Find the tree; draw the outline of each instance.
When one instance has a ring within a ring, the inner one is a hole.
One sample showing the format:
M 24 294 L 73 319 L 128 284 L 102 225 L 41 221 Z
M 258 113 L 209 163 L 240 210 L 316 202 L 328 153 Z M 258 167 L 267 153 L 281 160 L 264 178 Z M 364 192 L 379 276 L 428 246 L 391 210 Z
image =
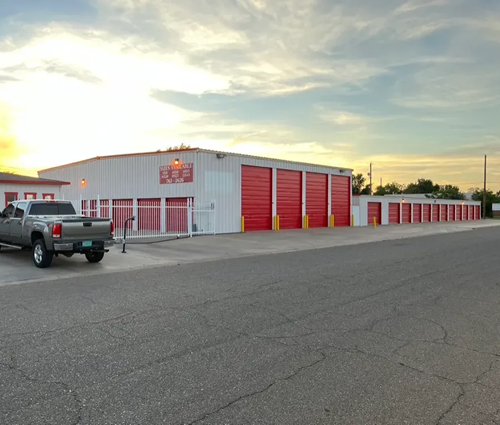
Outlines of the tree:
M 493 217 L 492 208 L 492 204 L 496 203 L 500 203 L 500 192 L 495 194 L 492 190 L 486 190 L 486 217 Z M 483 198 L 484 190 L 482 189 L 476 188 L 473 192 L 472 196 L 472 200 L 476 201 L 483 202 Z
M 165 150 L 169 151 L 173 151 L 180 150 L 190 149 L 191 147 L 192 146 L 182 143 L 181 144 L 181 145 L 169 147 Z
M 458 187 L 449 184 L 440 187 L 438 191 L 436 191 L 430 195 L 426 195 L 430 198 L 437 199 L 446 199 L 461 200 L 465 200 L 466 198 L 465 194 L 462 193 Z
M 378 186 L 374 194 L 377 196 L 381 196 L 393 194 L 400 194 L 404 193 L 405 187 L 405 186 L 396 182 L 391 182 L 393 183 L 388 183 L 384 186 Z
M 404 192 L 406 194 L 431 194 L 439 191 L 440 187 L 438 184 L 434 184 L 432 180 L 420 178 L 417 182 L 408 184 Z
M 371 185 L 369 184 L 368 184 L 361 190 L 360 195 L 370 195 L 370 189 Z
M 364 187 L 365 187 L 366 179 L 363 175 L 364 174 L 358 173 L 360 174 L 353 175 L 352 178 L 352 194 L 355 195 L 361 195 Z

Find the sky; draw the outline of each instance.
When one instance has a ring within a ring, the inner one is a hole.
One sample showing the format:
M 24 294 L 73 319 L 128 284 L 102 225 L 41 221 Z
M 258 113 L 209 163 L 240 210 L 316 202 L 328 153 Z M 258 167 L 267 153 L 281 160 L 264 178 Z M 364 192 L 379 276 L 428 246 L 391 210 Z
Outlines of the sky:
M 0 168 L 19 173 L 33 173 L 37 170 L 95 156 L 158 150 L 183 143 L 196 147 L 352 168 L 357 172 L 366 174 L 372 161 L 374 182 L 410 182 L 422 177 L 458 185 L 464 190 L 482 185 L 484 154 L 489 156 L 488 180 L 492 189 L 500 190 L 500 1 L 494 0 L 101 0 L 1 0 L 0 5 Z

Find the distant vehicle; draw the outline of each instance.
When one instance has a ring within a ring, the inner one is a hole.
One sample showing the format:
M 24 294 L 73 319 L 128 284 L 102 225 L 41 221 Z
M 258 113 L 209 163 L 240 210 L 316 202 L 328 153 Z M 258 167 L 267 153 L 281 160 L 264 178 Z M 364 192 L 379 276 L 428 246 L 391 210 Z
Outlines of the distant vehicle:
M 76 253 L 85 255 L 87 260 L 91 263 L 98 263 L 103 259 L 104 255 L 115 242 L 114 237 L 114 225 L 112 220 L 108 218 L 90 218 L 77 214 L 70 201 L 37 200 L 29 200 L 25 201 L 16 201 L 9 204 L 0 215 L 0 247 L 5 247 L 31 250 L 34 265 L 39 268 L 46 268 L 50 266 L 54 256 L 63 255 L 69 258 Z

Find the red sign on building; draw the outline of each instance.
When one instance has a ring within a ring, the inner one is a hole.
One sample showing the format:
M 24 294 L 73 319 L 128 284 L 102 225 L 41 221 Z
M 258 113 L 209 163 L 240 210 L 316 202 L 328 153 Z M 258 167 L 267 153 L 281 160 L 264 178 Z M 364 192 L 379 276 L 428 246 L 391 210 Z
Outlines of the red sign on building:
M 188 183 L 193 182 L 193 163 L 188 163 L 184 164 L 174 165 L 161 166 L 159 171 L 160 175 L 160 184 L 165 184 Z

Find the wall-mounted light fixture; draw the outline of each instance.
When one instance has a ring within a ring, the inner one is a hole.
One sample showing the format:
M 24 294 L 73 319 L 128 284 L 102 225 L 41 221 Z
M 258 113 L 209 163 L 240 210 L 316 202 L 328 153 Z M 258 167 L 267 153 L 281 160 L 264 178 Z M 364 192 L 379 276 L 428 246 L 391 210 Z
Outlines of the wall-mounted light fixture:
M 86 187 L 87 183 L 86 179 L 84 178 L 82 178 L 80 182 L 80 186 L 82 187 Z
M 177 157 L 175 160 L 174 158 L 173 164 L 174 166 L 178 166 L 180 163 L 180 161 Z
M 339 169 L 339 173 L 342 174 L 343 174 L 347 171 L 343 169 Z
M 226 154 L 222 153 L 217 153 L 216 155 L 218 159 L 222 159 L 226 157 Z

